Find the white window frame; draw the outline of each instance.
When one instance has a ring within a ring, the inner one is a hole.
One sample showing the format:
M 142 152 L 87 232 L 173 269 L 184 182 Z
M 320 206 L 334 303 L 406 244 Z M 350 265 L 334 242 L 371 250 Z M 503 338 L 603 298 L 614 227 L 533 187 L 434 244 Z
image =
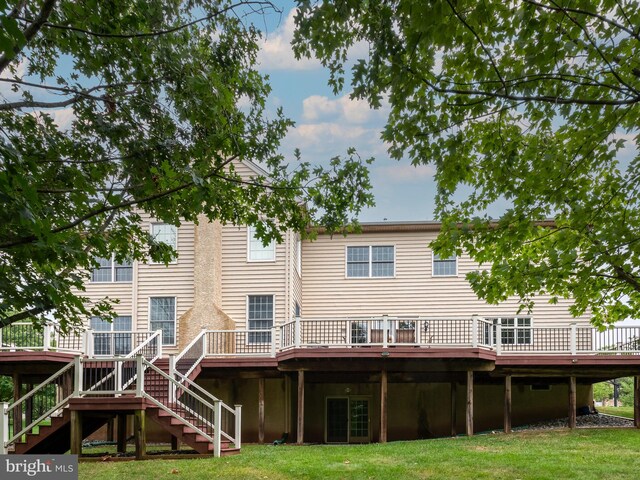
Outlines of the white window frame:
M 262 246 L 262 240 L 256 238 L 254 233 L 255 227 L 251 226 L 247 226 L 247 262 L 254 263 L 276 262 L 276 244 L 273 239 L 267 247 Z M 264 258 L 256 259 L 252 257 L 253 252 L 252 245 L 254 241 L 258 242 L 262 247 L 261 252 L 265 252 L 267 249 L 271 249 L 271 254 L 270 258 Z
M 269 343 L 254 341 L 250 341 L 251 336 L 250 333 L 251 331 L 249 321 L 249 301 L 250 297 L 259 297 L 261 296 L 272 297 L 272 302 L 273 307 L 272 312 L 272 325 L 270 328 L 274 327 L 276 322 L 276 295 L 271 293 L 252 293 L 246 295 L 246 311 L 245 315 L 246 323 L 246 329 L 248 332 L 246 342 L 250 345 L 264 345 Z M 274 339 L 270 337 L 270 341 L 273 341 Z M 264 330 L 262 329 L 255 329 L 258 330 Z M 272 336 L 272 333 L 268 335 Z
M 351 245 L 345 246 L 345 279 L 387 279 L 396 277 L 396 266 L 397 262 L 396 255 L 396 244 L 378 244 L 374 245 Z M 373 268 L 372 251 L 373 247 L 389 247 L 393 248 L 393 271 L 392 275 L 376 276 L 372 276 Z M 368 276 L 349 276 L 348 261 L 348 254 L 349 248 L 360 248 L 365 247 L 369 248 L 368 261 Z
M 447 258 L 442 258 L 432 250 L 432 269 L 431 271 L 432 277 L 445 278 L 449 277 L 450 278 L 458 277 L 458 266 L 459 268 L 458 256 L 455 254 Z M 452 261 L 452 256 L 455 261 L 455 274 L 435 274 L 435 265 L 437 261 Z M 438 255 L 438 259 L 434 258 Z
M 94 271 L 98 269 L 94 268 L 91 271 L 91 276 L 90 283 L 102 283 L 106 284 L 115 283 L 133 283 L 133 262 L 129 263 L 131 270 L 131 280 L 116 280 L 116 268 L 123 268 L 123 263 L 118 267 L 116 265 L 115 256 L 116 255 L 112 253 L 109 260 L 111 273 L 110 280 L 93 280 Z M 103 256 L 98 258 L 104 258 Z
M 174 323 L 173 334 L 174 342 L 170 344 L 165 343 L 163 338 L 163 346 L 177 346 L 178 326 L 177 310 L 178 304 L 178 300 L 177 296 L 167 295 L 156 295 L 148 297 L 148 325 L 149 331 L 152 331 L 151 322 L 152 324 L 151 315 L 151 300 L 154 298 L 174 298 L 174 318 L 173 325 Z
M 501 339 L 501 345 L 531 345 L 533 342 L 533 335 L 534 321 L 532 316 L 507 316 L 505 317 L 488 317 L 485 319 L 493 321 L 493 337 L 494 345 L 497 341 L 497 323 L 500 321 L 502 336 L 509 332 L 513 332 L 513 343 L 506 343 Z M 520 332 L 528 332 L 528 340 L 524 339 L 520 339 L 518 333 Z M 506 320 L 513 320 L 514 324 L 513 326 L 508 326 L 503 323 Z M 519 320 L 529 320 L 529 325 L 519 325 Z
M 94 355 L 99 356 L 126 355 L 130 353 L 132 346 L 133 317 L 130 313 L 129 315 L 117 315 L 111 322 L 107 322 L 102 318 L 98 316 L 92 316 L 89 320 L 89 326 L 93 332 L 94 338 Z M 130 327 L 128 330 L 115 330 L 116 322 L 117 318 L 128 318 Z M 95 353 L 95 344 L 101 345 L 101 340 L 107 340 L 107 344 L 109 349 L 109 353 Z M 99 320 L 108 324 L 109 328 L 108 330 L 95 330 L 92 324 L 94 320 Z M 117 347 L 118 343 L 124 341 L 126 345 L 128 342 L 128 347 L 119 351 Z M 110 334 L 119 332 L 123 334 L 119 336 Z
M 176 226 L 168 223 L 160 222 L 154 222 L 150 224 L 149 234 L 154 238 L 158 234 L 154 234 L 154 230 L 156 226 L 168 226 L 173 228 L 175 233 L 175 239 L 174 244 L 169 244 L 163 241 L 162 243 L 169 245 L 175 250 L 177 255 L 178 249 L 178 242 L 179 228 Z M 178 260 L 178 254 L 169 264 L 176 264 Z M 151 261 L 150 264 L 163 264 L 163 262 L 159 262 Z

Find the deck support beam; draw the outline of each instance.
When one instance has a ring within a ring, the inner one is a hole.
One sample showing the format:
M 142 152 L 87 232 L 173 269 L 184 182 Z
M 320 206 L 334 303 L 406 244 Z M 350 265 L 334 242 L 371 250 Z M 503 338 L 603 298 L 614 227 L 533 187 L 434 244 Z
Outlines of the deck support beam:
M 512 428 L 512 379 L 511 375 L 505 376 L 504 397 L 504 433 L 511 433 Z
M 127 415 L 123 413 L 117 414 L 117 453 L 126 453 L 127 424 Z
M 83 438 L 82 431 L 82 412 L 71 410 L 70 413 L 70 453 L 73 455 L 82 455 L 82 442 Z
M 13 373 L 12 379 L 13 383 L 13 403 L 17 402 L 21 398 L 22 394 L 22 375 L 19 373 Z M 14 407 L 13 413 L 14 429 L 16 424 L 20 426 L 20 428 L 18 431 L 22 429 L 22 425 L 23 417 L 22 412 L 22 408 L 19 404 L 18 406 Z
M 569 404 L 568 421 L 568 425 L 570 429 L 575 429 L 577 420 L 576 417 L 576 377 L 572 375 L 569 379 Z
M 454 437 L 457 435 L 457 382 L 453 381 L 450 384 L 451 406 L 451 413 L 450 417 L 451 423 L 451 436 Z
M 258 378 L 258 443 L 263 445 L 265 437 L 265 377 Z
M 640 376 L 634 376 L 634 424 L 635 428 L 640 428 Z
M 304 371 L 299 369 L 298 374 L 297 397 L 297 444 L 301 446 L 304 442 Z
M 466 392 L 466 435 L 471 437 L 474 433 L 474 415 L 473 411 L 474 407 L 473 403 L 474 391 L 474 374 L 472 370 L 467 371 Z
M 171 437 L 171 449 L 172 451 L 176 451 L 179 450 L 180 445 L 178 437 L 177 437 L 173 435 Z
M 387 415 L 388 405 L 388 375 L 386 369 L 381 370 L 380 393 L 380 430 L 379 443 L 387 443 L 388 423 Z
M 145 410 L 136 410 L 134 414 L 134 428 L 135 450 L 135 459 L 143 459 L 146 454 L 146 414 Z

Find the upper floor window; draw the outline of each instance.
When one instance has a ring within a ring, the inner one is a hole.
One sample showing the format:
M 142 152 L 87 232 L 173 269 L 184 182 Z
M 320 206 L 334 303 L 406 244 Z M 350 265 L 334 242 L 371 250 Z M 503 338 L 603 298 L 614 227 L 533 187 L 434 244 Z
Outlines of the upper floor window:
M 164 243 L 170 246 L 175 250 L 177 250 L 177 227 L 174 225 L 162 223 L 155 223 L 151 225 L 151 235 L 155 241 Z
M 457 276 L 457 258 L 455 254 L 449 257 L 441 258 L 439 254 L 433 253 L 433 276 Z
M 272 241 L 265 246 L 262 240 L 256 237 L 256 231 L 255 227 L 251 226 L 247 228 L 248 234 L 248 261 L 275 261 L 275 241 Z
M 98 267 L 93 269 L 91 279 L 92 282 L 132 282 L 132 263 L 125 261 L 121 263 L 116 262 L 113 255 L 109 258 L 97 258 L 99 265 Z
M 395 275 L 395 250 L 394 246 L 349 246 L 347 249 L 347 278 L 392 277 Z

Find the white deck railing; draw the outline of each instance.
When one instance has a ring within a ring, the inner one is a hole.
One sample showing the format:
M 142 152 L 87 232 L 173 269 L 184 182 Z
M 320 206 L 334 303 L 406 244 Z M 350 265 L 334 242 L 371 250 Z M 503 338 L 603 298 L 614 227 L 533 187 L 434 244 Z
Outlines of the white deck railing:
M 614 327 L 601 331 L 593 327 L 578 326 L 574 324 L 556 327 L 539 327 L 503 325 L 501 320 L 486 319 L 478 316 L 453 318 L 449 317 L 382 317 L 330 319 L 296 319 L 268 330 L 209 330 L 201 332 L 198 339 L 200 357 L 275 357 L 277 353 L 297 348 L 354 348 L 374 346 L 382 347 L 475 348 L 494 352 L 498 355 L 631 355 L 640 354 L 640 327 Z

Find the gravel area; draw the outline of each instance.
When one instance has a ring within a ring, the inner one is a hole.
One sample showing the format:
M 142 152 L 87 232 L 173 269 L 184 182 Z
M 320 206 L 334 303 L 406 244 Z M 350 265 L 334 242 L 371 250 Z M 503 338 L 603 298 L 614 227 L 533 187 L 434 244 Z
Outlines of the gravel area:
M 577 417 L 577 428 L 592 428 L 633 427 L 633 420 L 625 418 L 601 414 L 590 414 L 588 415 L 582 415 Z M 539 430 L 563 428 L 568 427 L 568 418 L 559 418 L 561 419 L 552 420 L 513 428 L 514 431 L 523 430 Z

